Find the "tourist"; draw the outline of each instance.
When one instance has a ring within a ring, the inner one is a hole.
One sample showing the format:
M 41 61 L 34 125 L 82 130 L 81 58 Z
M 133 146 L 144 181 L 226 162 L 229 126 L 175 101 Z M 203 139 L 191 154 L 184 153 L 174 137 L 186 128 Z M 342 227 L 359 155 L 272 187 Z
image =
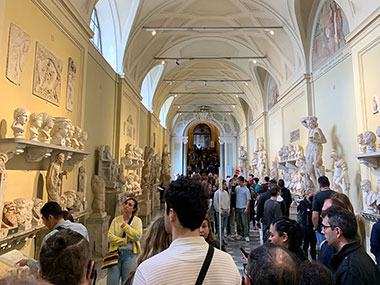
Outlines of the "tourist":
M 248 228 L 248 223 L 247 216 L 249 209 L 250 200 L 251 198 L 249 190 L 245 185 L 245 180 L 243 176 L 239 176 L 238 180 L 239 186 L 235 187 L 236 197 L 236 210 L 238 229 L 238 234 L 240 234 L 246 242 L 250 241 L 248 234 L 249 233 Z M 241 230 L 239 231 L 240 226 L 241 226 Z
M 324 234 L 328 244 L 334 247 L 338 251 L 332 258 L 330 263 L 335 272 L 334 274 L 335 284 L 364 284 L 380 284 L 380 273 L 377 267 L 373 261 L 369 256 L 362 248 L 358 239 L 357 241 L 357 225 L 355 215 L 351 212 L 342 208 L 332 206 L 322 213 L 322 234 Z
M 43 224 L 51 231 L 43 238 L 41 246 L 42 247 L 48 238 L 55 234 L 57 232 L 62 229 L 70 229 L 82 235 L 88 242 L 89 240 L 88 233 L 86 227 L 79 223 L 74 223 L 69 220 L 65 220 L 63 212 L 61 208 L 57 202 L 47 202 L 40 210 L 42 217 Z M 16 263 L 20 266 L 24 266 L 27 265 L 31 271 L 36 273 L 39 268 L 39 263 L 32 259 L 22 259 Z
M 206 217 L 199 228 L 200 236 L 202 236 L 208 244 L 214 246 L 212 247 L 217 248 L 223 251 L 226 251 L 224 242 L 220 243 L 220 240 L 215 238 L 214 234 L 212 232 L 210 227 L 210 223 L 207 217 Z
M 117 250 L 119 255 L 117 264 L 106 268 L 108 269 L 107 277 L 107 284 L 110 285 L 119 284 L 121 278 L 122 285 L 124 283 L 130 273 L 136 266 L 137 257 L 140 252 L 140 241 L 142 237 L 142 222 L 140 218 L 135 215 L 138 209 L 138 204 L 135 198 L 129 198 L 123 202 L 123 214 L 114 218 L 110 226 L 108 233 L 108 240 L 110 244 L 109 251 L 112 252 Z
M 282 217 L 283 213 L 282 213 L 280 204 L 277 200 L 277 198 L 280 194 L 280 190 L 279 186 L 275 185 L 271 187 L 270 192 L 270 199 L 266 200 L 264 205 L 264 209 L 262 221 L 263 225 L 263 236 L 264 242 L 268 241 L 269 235 L 269 228 L 273 221 L 278 219 L 278 218 Z
M 272 222 L 270 226 L 270 233 L 269 240 L 271 243 L 279 245 L 288 249 L 292 252 L 302 261 L 307 260 L 307 258 L 304 252 L 301 248 L 302 242 L 302 228 L 297 222 L 286 217 L 282 217 Z
M 227 220 L 227 232 L 228 238 L 229 240 L 233 240 L 238 236 L 236 232 L 236 194 L 235 189 L 237 185 L 236 179 L 235 177 L 230 180 L 229 186 L 230 204 L 230 215 Z
M 297 210 L 300 212 L 301 218 L 301 222 L 303 234 L 303 249 L 307 257 L 308 253 L 310 247 L 310 254 L 313 260 L 316 260 L 316 244 L 317 242 L 314 230 L 313 231 L 312 216 L 312 200 L 314 195 L 314 191 L 309 189 L 305 193 L 304 199 L 300 202 Z
M 213 190 L 212 192 L 213 187 L 211 183 L 210 182 L 207 186 L 208 204 L 208 208 L 207 215 L 209 219 L 211 226 L 211 230 L 214 234 L 216 232 L 215 229 L 215 211 L 213 202 L 214 196 Z
M 257 284 L 264 285 L 276 285 L 274 284 L 291 285 L 298 284 L 300 280 L 299 267 L 299 260 L 290 252 L 286 249 L 280 246 L 272 244 L 265 244 L 252 250 L 249 255 L 244 277 L 244 285 L 253 285 Z
M 310 261 L 306 261 L 301 264 L 301 270 L 300 268 L 301 276 L 301 280 L 300 285 L 334 285 L 334 278 L 332 272 L 328 269 L 322 264 L 316 261 L 308 262 Z
M 150 225 L 145 234 L 142 243 L 142 249 L 137 261 L 137 266 L 149 258 L 163 251 L 168 248 L 171 242 L 171 235 L 165 231 L 164 217 L 159 217 Z M 135 269 L 130 275 L 124 284 L 125 285 L 131 285 L 133 281 L 134 273 L 135 275 Z
M 68 284 L 77 285 L 91 284 L 91 279 L 96 278 L 96 273 L 94 270 L 94 262 L 91 258 L 90 246 L 88 240 L 81 234 L 68 228 L 57 231 L 48 238 L 41 248 L 40 259 L 41 268 L 40 273 L 41 277 L 52 284 L 57 285 L 66 285 Z M 96 280 L 94 280 L 95 285 Z
M 239 272 L 231 256 L 223 252 L 208 245 L 204 238 L 199 236 L 199 229 L 206 215 L 207 209 L 207 196 L 200 184 L 187 179 L 180 179 L 171 182 L 165 194 L 165 226 L 167 231 L 172 234 L 173 240 L 168 249 L 146 260 L 138 266 L 134 279 L 133 285 L 148 284 L 195 284 L 197 279 L 205 284 L 218 284 L 239 285 L 241 281 Z M 210 265 L 204 275 L 200 275 L 200 270 L 207 254 L 213 252 Z
M 213 203 L 215 211 L 218 226 L 217 230 L 219 239 L 223 241 L 224 241 L 224 234 L 225 228 L 227 224 L 227 219 L 230 214 L 230 199 L 229 195 L 227 191 L 227 185 L 225 180 L 223 180 L 221 189 L 217 190 L 214 195 Z M 221 232 L 218 230 L 221 229 Z M 219 220 L 221 217 L 221 221 Z
M 257 205 L 256 218 L 257 224 L 256 222 L 257 227 L 261 227 L 260 223 L 262 219 L 264 211 L 264 205 L 267 200 L 270 199 L 270 192 L 268 186 L 268 184 L 263 184 L 260 186 L 258 202 Z
M 375 256 L 376 262 L 379 270 L 380 272 L 380 220 L 379 218 L 377 222 L 373 224 L 371 232 L 370 245 L 370 249 L 371 253 Z
M 330 184 L 329 180 L 326 176 L 322 176 L 318 178 L 319 188 L 320 186 L 320 192 L 316 194 L 313 198 L 312 207 L 312 216 L 313 228 L 315 232 L 318 244 L 320 246 L 322 242 L 325 238 L 324 237 L 321 233 L 321 219 L 320 217 L 322 210 L 323 205 L 325 200 L 329 198 L 332 194 L 336 193 L 336 192 L 330 189 Z
M 290 192 L 288 188 L 285 187 L 285 184 L 283 179 L 279 179 L 278 184 L 281 189 L 281 195 L 284 200 L 285 204 L 285 211 L 284 216 L 289 217 L 289 211 L 292 201 L 292 197 Z

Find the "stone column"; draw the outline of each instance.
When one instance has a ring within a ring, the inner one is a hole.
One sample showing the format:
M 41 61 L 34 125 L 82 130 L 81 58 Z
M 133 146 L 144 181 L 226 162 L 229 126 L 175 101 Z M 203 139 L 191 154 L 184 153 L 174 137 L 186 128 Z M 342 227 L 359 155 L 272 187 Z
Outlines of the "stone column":
M 187 150 L 188 136 L 184 136 L 183 139 L 183 173 L 186 177 L 187 173 Z

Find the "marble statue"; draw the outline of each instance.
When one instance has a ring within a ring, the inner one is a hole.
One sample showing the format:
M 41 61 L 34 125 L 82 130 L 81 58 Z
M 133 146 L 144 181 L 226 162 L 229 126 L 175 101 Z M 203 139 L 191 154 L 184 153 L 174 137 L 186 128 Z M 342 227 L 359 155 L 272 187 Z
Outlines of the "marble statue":
M 168 146 L 166 143 L 163 148 L 162 159 L 162 163 L 161 161 L 162 166 L 161 171 L 161 182 L 164 188 L 165 188 L 169 185 L 171 178 L 171 161 L 170 154 L 168 150 Z
M 73 132 L 73 134 L 71 138 L 71 147 L 75 149 L 79 149 L 80 147 L 80 140 L 82 132 L 82 129 L 79 127 L 75 126 Z
M 310 177 L 308 171 L 305 157 L 303 155 L 296 160 L 296 166 L 298 167 L 298 171 L 300 176 L 300 192 L 303 193 L 307 190 L 310 189 L 314 189 L 314 185 L 313 182 Z
M 294 145 L 289 145 L 288 148 L 288 160 L 292 160 L 295 159 L 295 153 L 296 155 L 295 150 L 295 149 Z
M 150 179 L 152 162 L 153 156 L 154 151 L 153 148 L 145 146 L 144 163 L 144 165 L 142 169 L 142 179 L 141 184 L 143 191 L 146 190 L 150 189 L 151 183 Z
M 360 153 L 366 153 L 367 151 L 367 146 L 364 142 L 363 133 L 360 133 L 357 137 L 357 141 L 360 147 Z
M 125 149 L 125 157 L 129 158 L 133 158 L 135 157 L 135 153 L 132 145 L 133 144 L 127 143 Z
M 23 137 L 24 129 L 24 125 L 27 123 L 30 113 L 27 109 L 23 108 L 16 108 L 14 112 L 14 122 L 13 122 L 11 127 L 13 131 L 15 139 L 16 138 L 21 138 Z
M 32 224 L 37 225 L 37 226 L 42 224 L 42 215 L 40 211 L 43 206 L 43 200 L 38 198 L 34 198 L 33 200 L 33 204 L 32 215 L 33 216 L 32 220 Z
M 9 80 L 17 85 L 20 85 L 20 78 L 26 59 L 30 47 L 31 37 L 23 31 L 17 26 L 11 22 L 10 27 L 9 34 L 8 53 L 6 73 L 6 76 Z
M 130 197 L 133 193 L 133 189 L 132 184 L 134 177 L 135 176 L 131 173 L 129 173 L 128 175 L 127 173 L 126 180 L 126 186 L 125 191 Z
M 42 124 L 40 129 L 39 130 L 39 139 L 40 141 L 45 143 L 49 143 L 49 139 L 51 138 L 50 133 L 50 132 L 52 129 L 53 128 L 55 119 L 53 117 L 46 113 L 41 113 L 42 119 Z
M 105 209 L 105 183 L 102 177 L 98 176 L 94 174 L 92 177 L 91 182 L 91 186 L 94 198 L 93 197 L 92 207 L 93 213 L 101 217 L 105 217 L 106 216 Z
M 325 137 L 322 131 L 318 126 L 317 117 L 313 116 L 309 116 L 301 119 L 301 124 L 305 127 L 309 129 L 308 136 L 308 143 L 306 149 L 306 165 L 308 174 L 310 178 L 314 185 L 314 188 L 318 191 L 319 187 L 317 179 L 325 174 L 322 157 L 323 151 L 323 145 L 327 142 Z
M 272 161 L 272 166 L 270 170 L 270 179 L 276 179 L 274 180 L 278 181 L 278 172 L 277 163 L 276 161 Z
M 73 210 L 75 212 L 80 212 L 84 210 L 84 197 L 82 192 L 76 192 L 76 195 L 74 203 Z
M 23 198 L 19 198 L 14 200 L 14 204 L 15 203 L 17 208 L 16 213 L 17 222 L 20 230 L 27 230 L 31 228 L 32 224 L 33 215 L 33 211 L 32 213 L 34 203 L 32 200 Z
M 377 144 L 379 151 L 380 149 L 380 127 L 379 125 L 376 129 L 376 134 L 378 138 L 379 136 L 378 144 L 378 146 Z
M 68 74 L 67 83 L 66 102 L 66 109 L 71 112 L 73 111 L 74 97 L 74 87 L 76 71 L 77 71 L 76 64 L 74 61 L 71 57 L 69 57 L 68 62 Z
M 348 171 L 348 167 L 346 162 L 341 158 L 339 158 L 337 153 L 335 149 L 332 149 L 330 156 L 333 160 L 334 162 L 333 179 L 333 189 L 336 191 L 341 192 L 347 195 L 348 195 L 348 190 L 350 189 L 350 185 Z
M 39 134 L 39 130 L 42 126 L 43 121 L 42 114 L 41 114 L 34 113 L 30 115 L 29 121 L 30 127 L 29 126 L 30 135 L 30 140 L 38 141 Z
M 112 156 L 110 146 L 106 146 L 102 145 L 104 146 L 100 146 L 99 151 L 98 168 L 97 175 L 98 175 L 104 179 L 105 184 L 107 188 L 114 189 L 118 188 L 119 184 L 117 181 L 117 177 L 119 172 L 119 166 L 116 161 Z
M 35 61 L 32 93 L 37 96 L 57 106 L 61 105 L 60 104 L 61 81 L 62 73 L 62 62 L 52 53 L 44 47 L 41 43 L 37 42 L 36 45 Z
M 142 194 L 142 190 L 141 188 L 139 176 L 136 174 L 132 174 L 133 176 L 132 184 L 133 194 L 134 192 L 136 196 L 138 196 Z
M 282 146 L 278 152 L 279 160 L 282 161 L 284 160 L 284 150 L 285 146 Z
M 79 167 L 78 178 L 78 193 L 82 193 L 83 197 L 83 209 L 87 210 L 87 203 L 86 199 L 87 193 L 87 184 L 88 178 L 86 173 L 86 169 L 84 166 L 80 166 L 82 167 Z
M 298 159 L 301 157 L 304 157 L 304 150 L 302 146 L 301 145 L 297 145 L 295 148 L 295 157 L 293 158 Z
M 60 117 L 56 117 L 54 121 L 54 125 L 52 130 L 51 133 L 52 138 L 51 139 L 51 144 L 53 144 L 61 146 L 66 146 L 66 138 L 70 135 L 71 121 L 69 118 Z
M 264 148 L 264 138 L 262 137 L 261 136 L 258 140 L 258 165 L 259 177 L 260 181 L 264 181 L 264 177 L 268 175 L 267 158 L 266 150 Z
M 259 161 L 258 153 L 256 152 L 254 152 L 252 158 L 251 170 L 253 175 L 256 177 L 257 177 L 259 172 L 258 169 L 258 159 Z
M 364 143 L 367 147 L 367 152 L 376 152 L 376 135 L 371 131 L 367 131 L 363 133 L 363 141 Z
M 71 212 L 74 208 L 74 206 L 76 198 L 76 192 L 73 190 L 67 190 L 69 191 L 65 191 L 64 194 L 66 198 L 66 205 L 67 209 Z
M 17 218 L 16 214 L 17 208 L 16 204 L 13 202 L 5 202 L 3 207 L 2 226 L 0 227 L 5 228 L 13 228 L 18 226 Z
M 81 135 L 79 141 L 79 145 L 80 145 L 79 149 L 82 150 L 86 149 L 85 148 L 85 144 L 84 146 L 86 140 L 88 139 L 88 135 L 87 132 L 86 132 L 82 130 Z
M 72 147 L 72 141 L 75 129 L 75 128 L 70 121 L 67 126 L 68 130 L 67 134 L 65 138 L 65 145 L 68 147 Z
M 60 199 L 60 200 L 59 204 L 62 210 L 67 210 L 67 199 L 65 195 L 63 194 L 59 197 Z
M 241 171 L 243 176 L 247 176 L 247 152 L 244 148 L 244 146 L 240 146 L 239 155 L 239 168 Z
M 365 202 L 365 212 L 375 214 L 377 214 L 377 208 L 378 194 L 374 192 L 371 188 L 371 184 L 370 180 L 366 179 L 360 182 L 360 190 L 367 194 L 366 195 L 364 200 Z
M 0 153 L 0 213 L 3 213 L 4 197 L 6 189 L 7 176 L 6 169 L 6 163 L 8 162 L 8 158 L 7 154 L 3 153 Z
M 48 202 L 53 201 L 59 203 L 60 203 L 60 197 L 62 194 L 62 186 L 63 176 L 67 176 L 67 172 L 62 170 L 63 165 L 65 160 L 65 156 L 63 153 L 59 153 L 56 158 L 55 161 L 51 162 L 48 168 L 47 174 L 46 177 L 46 187 L 48 195 Z
M 125 167 L 123 163 L 122 162 L 119 166 L 119 171 L 117 175 L 117 182 L 119 183 L 120 189 L 124 192 L 126 192 L 126 186 L 127 180 L 124 174 L 125 172 Z

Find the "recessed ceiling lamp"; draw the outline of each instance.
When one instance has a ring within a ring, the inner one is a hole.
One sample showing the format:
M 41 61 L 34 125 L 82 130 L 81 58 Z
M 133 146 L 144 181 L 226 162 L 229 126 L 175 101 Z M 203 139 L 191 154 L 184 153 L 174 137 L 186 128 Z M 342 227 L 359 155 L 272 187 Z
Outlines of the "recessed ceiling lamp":
M 204 86 L 207 86 L 207 82 L 205 81 L 203 82 Z
M 275 34 L 274 30 L 270 30 L 269 33 L 273 36 Z
M 240 97 L 237 95 L 239 94 L 234 95 L 236 96 L 236 98 Z
M 257 60 L 256 59 L 252 59 L 252 62 L 255 64 L 257 64 Z
M 244 82 L 245 85 L 248 86 L 248 82 Z
M 179 94 L 175 94 L 174 97 L 176 98 L 178 95 Z
M 180 107 L 182 106 L 177 106 L 178 109 L 182 108 Z
M 234 105 L 231 107 L 235 108 L 237 106 Z
M 151 34 L 152 32 L 152 36 L 155 36 L 157 32 L 155 31 L 157 30 L 152 30 Z
M 165 65 L 166 61 L 164 60 L 162 60 L 161 63 L 163 65 Z

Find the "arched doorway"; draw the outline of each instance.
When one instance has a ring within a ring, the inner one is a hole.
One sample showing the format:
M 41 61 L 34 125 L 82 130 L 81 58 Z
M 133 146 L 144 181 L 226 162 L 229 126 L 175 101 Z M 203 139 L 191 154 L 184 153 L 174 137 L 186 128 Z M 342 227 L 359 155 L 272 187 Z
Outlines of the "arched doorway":
M 218 169 L 220 165 L 220 146 L 219 142 L 220 132 L 216 126 L 208 122 L 197 122 L 191 126 L 188 130 L 187 134 L 188 140 L 187 149 L 186 170 L 186 174 L 189 175 L 195 172 L 196 173 L 204 174 L 213 173 L 218 173 Z

